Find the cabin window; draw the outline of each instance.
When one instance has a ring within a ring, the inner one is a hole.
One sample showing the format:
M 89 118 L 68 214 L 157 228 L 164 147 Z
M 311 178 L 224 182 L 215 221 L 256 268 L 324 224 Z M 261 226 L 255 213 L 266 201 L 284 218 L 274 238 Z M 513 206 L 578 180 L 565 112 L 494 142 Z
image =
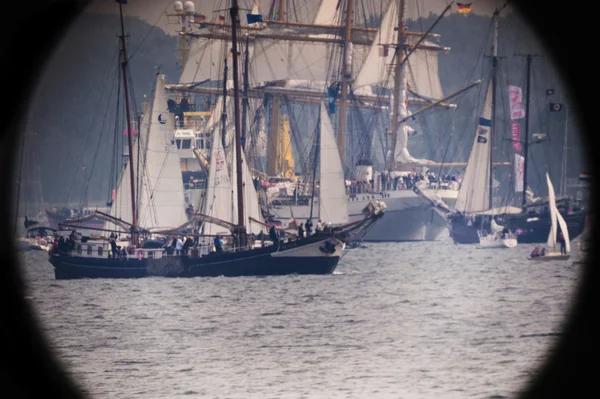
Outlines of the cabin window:
M 154 251 L 148 251 L 147 253 L 147 257 L 151 259 L 154 258 Z
M 182 144 L 181 149 L 190 149 L 191 147 L 191 139 L 184 139 L 186 140 L 182 140 Z
M 176 141 L 176 145 L 179 150 L 181 147 L 181 140 L 179 139 L 174 140 Z
M 199 147 L 200 149 L 204 149 L 204 141 L 202 138 L 200 141 L 199 139 L 199 144 L 200 142 Z
M 103 250 L 102 246 L 98 246 L 97 249 L 97 254 L 100 256 L 104 255 L 103 254 Z
M 88 245 L 87 248 L 87 253 L 88 255 L 92 255 L 93 249 L 91 245 Z

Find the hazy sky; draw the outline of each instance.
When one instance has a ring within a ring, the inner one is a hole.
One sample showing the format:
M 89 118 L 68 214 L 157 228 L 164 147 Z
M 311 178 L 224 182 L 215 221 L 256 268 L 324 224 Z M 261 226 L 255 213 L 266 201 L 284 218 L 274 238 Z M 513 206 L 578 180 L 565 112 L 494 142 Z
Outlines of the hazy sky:
M 165 13 L 173 11 L 174 0 L 129 0 L 124 9 L 125 15 L 131 15 L 136 16 L 150 24 L 159 27 L 169 34 L 174 35 L 176 30 L 176 26 L 168 24 L 168 19 Z M 507 0 L 469 0 L 462 3 L 471 3 L 473 13 L 491 16 L 493 11 L 496 7 L 502 7 Z M 209 20 L 214 9 L 227 9 L 230 0 L 194 0 L 196 12 L 206 15 Z M 450 1 L 446 0 L 408 0 L 408 9 L 418 1 L 421 12 L 427 15 L 430 11 L 438 15 Z M 94 0 L 88 7 L 88 11 L 106 13 L 118 13 L 118 5 L 114 1 L 100 0 Z M 273 0 L 260 0 L 261 13 L 266 14 Z M 304 0 L 309 9 L 316 9 L 321 0 Z M 248 9 L 252 7 L 253 0 L 239 0 L 239 7 Z M 502 12 L 510 12 L 515 9 L 509 4 Z M 455 3 L 450 11 L 454 13 L 459 12 Z M 364 0 L 373 4 L 378 0 Z

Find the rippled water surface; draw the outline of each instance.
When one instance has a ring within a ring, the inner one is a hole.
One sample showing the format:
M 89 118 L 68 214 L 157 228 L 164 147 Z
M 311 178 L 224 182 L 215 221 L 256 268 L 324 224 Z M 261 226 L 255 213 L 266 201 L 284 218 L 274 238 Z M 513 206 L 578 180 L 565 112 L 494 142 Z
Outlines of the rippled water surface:
M 446 240 L 426 243 L 370 244 L 348 251 L 333 275 L 276 277 L 110 280 L 85 280 L 57 281 L 43 251 L 24 252 L 27 284 L 32 303 L 60 359 L 92 397 L 115 398 L 462 398 L 514 397 L 543 360 L 558 338 L 583 266 L 573 262 L 529 263 L 526 258 L 532 246 L 523 245 L 513 249 L 480 249 L 471 245 L 457 246 Z

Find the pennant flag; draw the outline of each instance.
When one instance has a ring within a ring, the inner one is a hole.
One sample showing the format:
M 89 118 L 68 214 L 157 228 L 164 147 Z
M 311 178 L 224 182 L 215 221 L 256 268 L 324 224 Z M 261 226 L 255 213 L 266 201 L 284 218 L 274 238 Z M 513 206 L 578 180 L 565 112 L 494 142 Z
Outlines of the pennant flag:
M 591 179 L 591 175 L 588 173 L 581 171 L 579 176 L 579 180 L 582 181 L 590 181 Z
M 550 95 L 554 94 L 554 89 L 546 89 L 546 95 Z
M 327 86 L 328 106 L 328 111 L 331 115 L 335 113 L 335 90 L 330 85 L 328 88 Z
M 204 15 L 198 15 L 194 16 L 194 22 L 197 23 L 201 23 L 205 22 L 206 18 Z
M 382 57 L 387 57 L 389 53 L 389 49 L 387 45 L 384 45 L 380 47 L 379 51 L 379 55 Z
M 456 3 L 458 8 L 458 12 L 461 13 L 469 13 L 472 11 L 471 8 L 471 4 L 473 3 L 466 4 L 460 3 Z
M 557 103 L 549 103 L 549 108 L 550 112 L 558 112 L 562 110 L 563 104 Z
M 262 23 L 263 21 L 262 15 L 260 14 L 254 14 L 248 13 L 247 16 L 247 20 L 248 24 L 258 23 Z
M 522 91 L 520 87 L 514 86 L 509 85 L 509 97 L 511 117 L 512 120 L 524 118 L 525 116 L 525 110 L 524 105 L 522 99 Z
M 220 15 L 218 17 L 218 21 L 220 24 L 224 24 L 225 20 L 225 17 Z

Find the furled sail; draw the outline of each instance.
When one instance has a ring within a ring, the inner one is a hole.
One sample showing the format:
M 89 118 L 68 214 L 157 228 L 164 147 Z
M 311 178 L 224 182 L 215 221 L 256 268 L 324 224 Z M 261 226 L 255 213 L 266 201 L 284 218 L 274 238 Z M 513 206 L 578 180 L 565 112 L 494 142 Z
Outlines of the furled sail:
M 465 213 L 483 211 L 490 208 L 489 188 L 491 168 L 490 162 L 491 152 L 491 135 L 492 89 L 492 81 L 490 81 L 487 90 L 483 110 L 480 117 L 471 152 L 467 164 L 464 177 L 456 201 L 455 208 L 459 211 Z
M 140 158 L 139 183 L 138 217 L 137 224 L 145 229 L 167 228 L 183 224 L 187 219 L 185 212 L 185 203 L 179 157 L 175 145 L 171 143 L 174 127 L 172 119 L 167 107 L 167 97 L 164 85 L 164 75 L 158 75 L 156 79 L 154 98 L 150 112 L 145 113 L 139 137 L 142 153 Z M 118 186 L 115 200 L 110 211 L 110 215 L 132 223 L 129 162 L 124 170 Z M 106 225 L 107 229 L 115 227 Z
M 324 103 L 321 103 L 320 112 L 320 151 L 319 206 L 319 214 L 324 223 L 338 224 L 347 223 L 348 219 L 347 200 L 345 186 L 344 174 L 337 144 L 334 137 L 333 128 Z

